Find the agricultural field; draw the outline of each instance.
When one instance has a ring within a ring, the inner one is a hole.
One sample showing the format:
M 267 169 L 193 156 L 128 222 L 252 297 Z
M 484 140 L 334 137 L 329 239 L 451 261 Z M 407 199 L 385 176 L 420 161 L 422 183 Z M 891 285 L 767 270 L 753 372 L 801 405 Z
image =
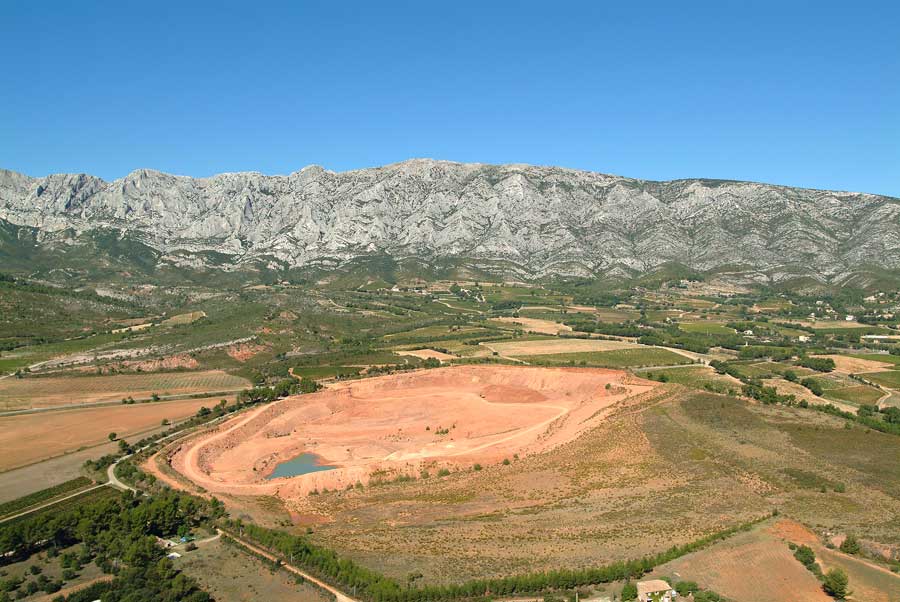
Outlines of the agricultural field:
M 137 401 L 149 399 L 155 394 L 163 397 L 184 396 L 202 393 L 235 391 L 249 386 L 248 380 L 217 370 L 210 371 L 128 374 L 99 376 L 87 375 L 34 377 L 24 378 L 9 378 L 0 380 L 0 409 L 5 411 L 34 408 L 48 408 L 89 403 L 120 401 L 123 397 L 132 397 Z
M 206 318 L 206 313 L 203 311 L 195 311 L 176 315 L 162 321 L 161 324 L 165 326 L 170 326 L 190 324 L 202 318 Z
M 637 344 L 626 341 L 593 339 L 585 339 L 571 338 L 561 339 L 551 338 L 531 339 L 522 338 L 511 341 L 486 342 L 482 345 L 503 356 L 522 357 L 527 356 L 595 352 L 639 348 Z
M 508 301 L 515 301 L 535 305 L 545 304 L 558 305 L 564 303 L 571 302 L 571 298 L 565 295 L 561 295 L 540 287 L 535 287 L 500 285 L 488 285 L 486 284 L 481 287 L 485 298 L 488 303 L 496 303 Z
M 727 335 L 731 335 L 735 334 L 735 330 L 726 326 L 721 323 L 705 321 L 699 321 L 697 322 L 680 322 L 678 325 L 680 329 L 686 332 L 693 333 Z
M 41 461 L 18 468 L 0 472 L 0 503 L 12 502 L 22 497 L 40 493 L 48 488 L 59 487 L 82 476 L 84 463 L 88 460 L 95 460 L 105 455 L 118 453 L 118 442 L 108 442 L 97 446 L 87 447 L 79 451 Z M 151 431 L 147 434 L 161 431 L 169 427 L 161 427 L 156 431 Z
M 776 323 L 769 322 L 768 326 L 781 335 L 794 338 L 802 336 L 808 336 L 811 334 L 807 331 Z
M 864 373 L 859 375 L 867 380 L 888 388 L 895 389 L 900 389 L 900 370 L 893 370 L 889 371 Z
M 769 531 L 784 542 L 809 546 L 813 551 L 819 564 L 823 571 L 838 567 L 847 573 L 852 585 L 853 595 L 851 599 L 869 602 L 900 602 L 900 574 L 892 572 L 885 567 L 865 558 L 851 556 L 823 545 L 823 538 L 804 525 L 788 520 L 781 520 L 774 522 Z
M 99 501 L 120 498 L 123 494 L 120 490 L 106 486 L 101 487 L 92 488 L 74 496 L 63 500 L 53 505 L 35 510 L 26 515 L 8 519 L 4 521 L 4 525 L 13 524 L 28 519 L 28 517 L 43 516 L 51 516 L 62 510 Z
M 869 359 L 866 357 L 834 354 L 815 357 L 831 358 L 835 365 L 834 372 L 845 374 L 854 374 L 892 369 L 894 364 L 884 361 Z M 889 356 L 876 356 L 879 357 L 891 357 Z
M 798 377 L 802 377 L 818 373 L 812 370 L 805 368 L 767 360 L 761 361 L 749 360 L 751 361 L 740 361 L 732 362 L 731 365 L 742 375 L 749 378 L 771 378 L 780 376 L 789 370 L 795 373 Z
M 442 362 L 452 361 L 456 356 L 432 349 L 425 348 L 424 349 L 397 351 L 395 352 L 399 355 L 409 356 L 424 360 L 431 358 L 437 359 Z
M 690 554 L 655 569 L 650 576 L 660 578 L 678 575 L 680 579 L 695 581 L 704 588 L 713 590 L 735 602 L 770 602 L 778 600 L 797 602 L 832 602 L 831 598 L 822 591 L 821 584 L 815 576 L 793 557 L 793 553 L 786 543 L 773 534 L 771 523 L 756 526 L 751 532 L 736 535 L 707 549 Z M 754 575 L 765 575 L 764 579 L 753 578 Z
M 900 366 L 900 355 L 886 354 L 878 354 L 872 353 L 870 354 L 851 354 L 850 357 L 851 357 L 867 361 L 890 364 L 894 366 Z
M 361 370 L 359 367 L 339 366 L 312 366 L 308 367 L 297 367 L 291 369 L 290 373 L 296 377 L 317 380 L 358 376 Z
M 502 327 L 509 327 L 520 328 L 527 332 L 542 334 L 556 335 L 562 333 L 572 332 L 572 328 L 566 325 L 550 320 L 525 317 L 499 317 L 490 321 Z
M 893 331 L 881 326 L 870 326 L 856 322 L 840 321 L 818 321 L 816 322 L 801 322 L 802 325 L 810 327 L 818 334 L 846 334 L 865 335 L 869 334 L 882 335 L 891 334 Z
M 568 312 L 576 312 L 593 314 L 599 321 L 616 323 L 639 319 L 640 315 L 639 312 L 632 310 L 618 309 L 606 307 L 594 307 L 578 305 L 573 305 L 566 307 Z
M 692 359 L 669 349 L 645 347 L 637 347 L 607 351 L 515 356 L 529 364 L 542 365 L 581 365 L 611 368 L 637 368 L 649 366 L 667 366 L 693 363 Z
M 0 519 L 4 519 L 44 504 L 64 496 L 72 495 L 93 485 L 92 481 L 83 476 L 61 483 L 56 486 L 45 489 L 30 495 L 26 495 L 4 503 L 0 503 Z
M 193 415 L 203 406 L 212 407 L 220 400 L 216 397 L 211 399 L 194 399 L 114 406 L 67 409 L 30 413 L 0 418 L 0 447 L 5 451 L 0 460 L 0 471 L 4 471 L 107 442 L 107 434 L 114 432 L 121 438 L 131 438 L 159 427 L 163 419 L 175 422 Z
M 865 385 L 856 385 L 858 386 L 842 387 L 825 390 L 823 397 L 827 399 L 846 402 L 855 405 L 874 405 L 883 395 L 881 390 Z
M 848 575 L 853 594 L 852 600 L 864 600 L 868 602 L 900 602 L 900 574 L 893 572 L 882 566 L 829 549 L 819 545 L 816 549 L 816 555 L 824 570 L 835 568 L 840 568 Z

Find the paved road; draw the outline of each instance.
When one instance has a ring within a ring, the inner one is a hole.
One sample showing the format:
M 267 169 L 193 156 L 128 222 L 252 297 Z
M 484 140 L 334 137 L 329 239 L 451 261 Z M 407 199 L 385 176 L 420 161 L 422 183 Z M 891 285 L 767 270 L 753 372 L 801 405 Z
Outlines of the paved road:
M 115 470 L 119 463 L 131 457 L 134 454 L 128 454 L 120 458 L 108 467 L 107 472 L 108 481 L 107 485 L 114 487 L 123 491 L 129 491 L 133 493 L 139 493 L 136 489 L 119 480 L 115 474 Z M 141 448 L 142 449 L 137 451 L 140 451 L 146 448 Z

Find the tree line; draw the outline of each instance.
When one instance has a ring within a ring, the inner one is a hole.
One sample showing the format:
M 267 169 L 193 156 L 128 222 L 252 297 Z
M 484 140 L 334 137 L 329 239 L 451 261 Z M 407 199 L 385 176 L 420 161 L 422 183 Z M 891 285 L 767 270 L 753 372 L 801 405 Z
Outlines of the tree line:
M 476 579 L 457 584 L 427 585 L 417 588 L 403 587 L 398 581 L 339 556 L 335 551 L 314 544 L 305 537 L 270 529 L 238 520 L 225 521 L 228 529 L 290 560 L 295 565 L 369 602 L 442 602 L 452 600 L 472 600 L 492 597 L 525 594 L 537 594 L 641 577 L 657 566 L 711 545 L 742 531 L 746 531 L 769 516 L 765 516 L 753 521 L 722 530 L 690 543 L 675 546 L 656 554 L 591 568 L 544 571 L 491 579 Z

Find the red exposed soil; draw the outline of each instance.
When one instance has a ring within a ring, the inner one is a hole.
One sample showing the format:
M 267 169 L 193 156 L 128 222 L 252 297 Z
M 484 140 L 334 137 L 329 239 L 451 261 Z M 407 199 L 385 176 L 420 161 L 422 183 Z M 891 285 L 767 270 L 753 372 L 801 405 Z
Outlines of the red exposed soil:
M 199 368 L 199 364 L 197 360 L 188 355 L 181 354 L 161 358 L 141 361 L 129 361 L 122 363 L 123 367 L 129 370 L 139 370 L 145 372 L 165 371 L 179 369 L 194 369 Z
M 250 359 L 256 355 L 268 349 L 267 346 L 249 343 L 244 343 L 230 346 L 226 349 L 226 353 L 232 358 L 240 362 L 244 362 Z

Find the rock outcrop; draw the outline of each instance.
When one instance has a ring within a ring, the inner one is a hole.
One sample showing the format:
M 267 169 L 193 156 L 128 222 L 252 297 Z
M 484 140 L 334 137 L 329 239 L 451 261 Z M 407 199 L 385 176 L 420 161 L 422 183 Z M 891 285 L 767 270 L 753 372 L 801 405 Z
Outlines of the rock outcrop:
M 476 262 L 499 262 L 522 275 L 640 273 L 672 261 L 703 271 L 722 269 L 764 273 L 773 278 L 801 274 L 824 278 L 852 272 L 863 266 L 900 269 L 900 199 L 870 194 L 813 190 L 755 183 L 698 179 L 655 182 L 554 167 L 471 164 L 429 160 L 412 160 L 382 167 L 337 173 L 313 165 L 284 177 L 255 173 L 226 173 L 207 178 L 190 178 L 141 169 L 110 183 L 89 175 L 60 174 L 37 179 L 0 169 L 0 218 L 14 224 L 37 228 L 41 232 L 111 230 L 132 236 L 161 253 L 215 251 L 234 264 L 261 258 L 288 266 L 337 265 L 362 256 L 384 254 L 397 258 L 417 257 L 427 261 L 449 258 Z

